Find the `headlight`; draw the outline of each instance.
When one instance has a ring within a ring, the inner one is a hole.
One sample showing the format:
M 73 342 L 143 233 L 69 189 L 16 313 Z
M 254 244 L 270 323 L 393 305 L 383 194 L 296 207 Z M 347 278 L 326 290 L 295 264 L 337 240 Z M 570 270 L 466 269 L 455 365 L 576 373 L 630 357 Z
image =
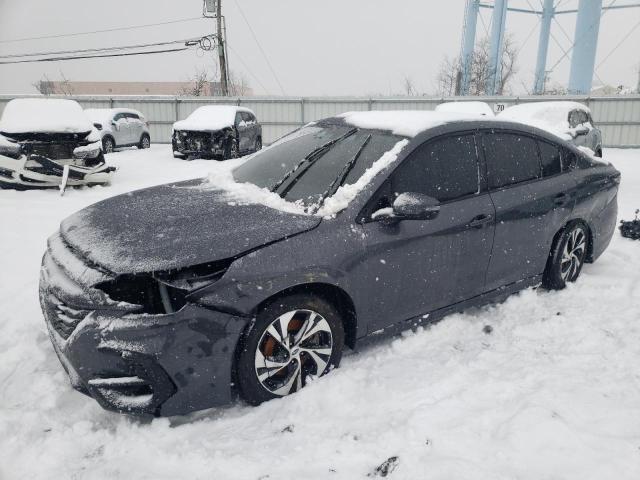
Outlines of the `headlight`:
M 11 142 L 4 138 L 0 136 L 0 155 L 2 155 L 17 159 L 21 156 L 22 152 L 22 147 L 20 144 Z
M 81 146 L 74 149 L 73 154 L 74 158 L 79 159 L 85 159 L 87 158 L 92 159 L 98 157 L 102 150 L 101 142 L 95 142 L 85 146 Z
M 189 291 L 193 291 L 211 284 L 220 279 L 226 272 L 234 259 L 207 263 L 172 271 L 158 273 L 154 275 L 155 279 L 173 288 Z

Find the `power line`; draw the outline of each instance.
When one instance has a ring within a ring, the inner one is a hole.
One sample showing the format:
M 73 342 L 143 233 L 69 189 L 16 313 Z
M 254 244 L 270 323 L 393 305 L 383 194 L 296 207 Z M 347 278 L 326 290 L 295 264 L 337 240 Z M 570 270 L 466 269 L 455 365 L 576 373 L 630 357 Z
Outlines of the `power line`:
M 634 25 L 634 26 L 622 39 L 604 58 L 596 67 L 596 70 L 599 69 L 602 64 L 606 62 L 613 53 L 632 35 L 639 26 L 640 28 L 640 20 L 639 22 Z
M 238 2 L 234 0 L 234 2 L 250 31 L 268 66 L 275 79 L 278 84 L 283 95 L 287 95 L 286 94 L 283 87 L 269 60 L 258 39 L 248 20 Z
M 38 52 L 26 53 L 20 54 L 0 55 L 0 59 L 13 58 L 18 58 L 53 55 L 64 55 L 80 53 L 99 52 L 121 50 L 125 50 L 137 48 L 144 48 L 177 44 L 198 40 L 202 37 L 193 38 L 169 41 L 142 44 L 128 45 L 112 47 L 105 47 L 85 49 L 60 51 Z
M 27 37 L 14 39 L 0 40 L 0 43 L 10 43 L 34 40 L 49 39 L 87 35 L 101 33 L 121 31 L 158 26 L 195 21 L 196 20 L 203 20 L 202 16 L 198 17 L 194 17 L 174 20 L 149 24 L 137 25 L 90 31 L 80 32 L 65 34 L 59 34 L 31 37 Z
M 49 62 L 56 61 L 62 61 L 97 58 L 119 57 L 132 56 L 147 55 L 177 52 L 188 50 L 187 46 L 182 48 L 170 49 L 142 52 L 132 52 L 107 54 L 75 56 L 59 57 L 53 57 L 38 59 L 20 60 L 4 61 L 0 61 L 0 65 L 24 63 Z
M 257 82 L 260 85 L 267 95 L 270 95 L 269 90 L 262 83 L 258 76 L 255 75 L 248 66 L 236 50 L 232 48 L 228 43 L 227 46 L 238 59 L 243 66 L 244 66 L 247 71 Z

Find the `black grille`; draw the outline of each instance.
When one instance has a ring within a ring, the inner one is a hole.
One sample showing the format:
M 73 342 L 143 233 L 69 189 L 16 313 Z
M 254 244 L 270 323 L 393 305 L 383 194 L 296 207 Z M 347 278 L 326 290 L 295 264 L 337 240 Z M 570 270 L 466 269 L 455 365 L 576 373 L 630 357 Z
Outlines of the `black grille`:
M 52 304 L 53 308 L 52 314 L 50 318 L 51 324 L 58 334 L 66 340 L 71 335 L 78 325 L 90 312 L 89 310 L 84 310 L 74 309 L 65 305 L 61 301 L 57 300 Z

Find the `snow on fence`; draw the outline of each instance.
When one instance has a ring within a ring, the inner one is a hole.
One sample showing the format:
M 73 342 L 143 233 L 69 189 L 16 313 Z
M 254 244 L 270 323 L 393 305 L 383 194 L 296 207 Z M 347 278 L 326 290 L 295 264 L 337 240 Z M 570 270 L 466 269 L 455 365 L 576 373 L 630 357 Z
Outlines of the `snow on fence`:
M 150 123 L 152 142 L 170 143 L 172 123 L 185 118 L 199 106 L 214 104 L 232 104 L 246 107 L 254 110 L 263 127 L 263 142 L 267 144 L 288 132 L 308 122 L 348 111 L 363 110 L 432 110 L 443 101 L 484 100 L 497 111 L 518 103 L 559 100 L 572 100 L 582 102 L 591 108 L 595 122 L 602 129 L 605 147 L 640 147 L 640 95 L 604 97 L 487 97 L 483 98 L 473 97 L 445 98 L 419 97 L 238 97 L 227 98 L 215 97 L 133 96 L 82 96 L 62 97 L 75 99 L 85 108 L 133 108 L 144 113 Z M 2 95 L 0 99 L 0 113 L 9 100 L 18 96 Z

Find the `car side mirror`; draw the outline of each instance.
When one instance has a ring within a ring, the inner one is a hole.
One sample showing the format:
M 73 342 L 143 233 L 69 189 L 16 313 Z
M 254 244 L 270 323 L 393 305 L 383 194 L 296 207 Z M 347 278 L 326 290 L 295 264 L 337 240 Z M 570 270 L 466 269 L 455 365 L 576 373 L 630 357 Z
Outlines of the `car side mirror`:
M 575 131 L 576 135 L 584 135 L 588 134 L 589 130 L 588 126 L 580 125 L 576 127 Z
M 383 223 L 391 224 L 401 220 L 431 220 L 438 216 L 440 209 L 440 202 L 436 199 L 425 194 L 410 192 L 399 194 L 393 203 L 392 207 L 382 209 L 375 212 L 372 216 L 372 220 L 379 221 Z

